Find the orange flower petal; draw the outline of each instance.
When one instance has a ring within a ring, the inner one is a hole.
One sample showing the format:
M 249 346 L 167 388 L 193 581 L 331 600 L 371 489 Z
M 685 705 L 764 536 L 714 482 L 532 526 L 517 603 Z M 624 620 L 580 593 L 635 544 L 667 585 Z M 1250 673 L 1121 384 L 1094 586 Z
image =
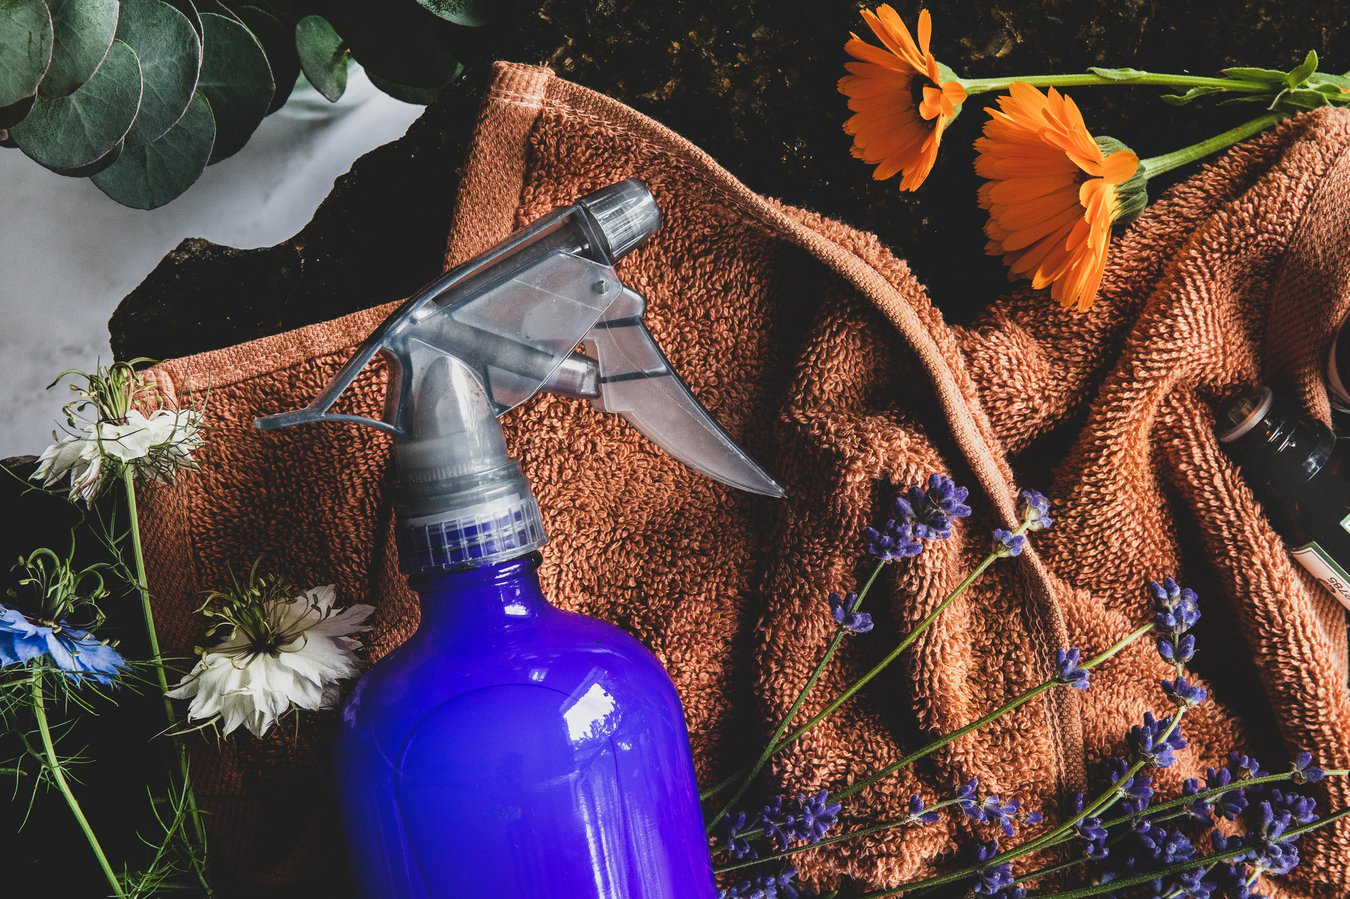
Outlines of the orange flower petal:
M 976 142 L 976 172 L 988 181 L 979 191 L 979 204 L 989 212 L 987 252 L 1004 255 L 1011 277 L 1028 277 L 1035 289 L 1049 288 L 1053 298 L 1066 306 L 1087 309 L 1095 298 L 1104 274 L 1113 223 L 1120 209 L 1116 186 L 1132 177 L 1139 162 L 1134 152 L 1120 151 L 1107 157 L 1087 130 L 1081 112 L 1072 99 L 1052 89 L 1045 94 L 1025 83 L 1015 83 L 990 111 L 981 136 Z
M 944 130 L 957 113 L 957 106 L 966 99 L 966 91 L 958 81 L 941 81 L 938 66 L 930 51 L 932 31 L 931 15 L 922 10 L 918 23 L 918 42 L 891 5 L 883 4 L 874 11 L 863 9 L 862 17 L 883 46 L 877 47 L 853 35 L 844 48 L 853 59 L 844 66 L 849 74 L 839 79 L 838 90 L 849 98 L 848 107 L 854 114 L 845 122 L 844 131 L 853 137 L 852 155 L 876 167 L 873 177 L 881 180 L 901 174 L 900 189 L 913 190 L 920 186 L 934 165 Z

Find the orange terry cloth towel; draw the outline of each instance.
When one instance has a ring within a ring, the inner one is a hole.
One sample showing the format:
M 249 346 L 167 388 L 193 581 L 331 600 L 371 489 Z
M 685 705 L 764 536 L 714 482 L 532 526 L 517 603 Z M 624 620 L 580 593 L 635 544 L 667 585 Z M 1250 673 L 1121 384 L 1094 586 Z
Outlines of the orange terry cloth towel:
M 834 634 L 827 594 L 853 590 L 868 570 L 859 534 L 884 518 L 897 491 L 942 471 L 970 488 L 974 515 L 917 557 L 888 566 L 869 603 L 876 630 L 847 640 L 803 711 L 809 715 L 882 657 L 988 553 L 991 529 L 1012 526 L 1017 489 L 1034 486 L 1053 497 L 1056 522 L 1023 556 L 996 564 L 876 682 L 773 761 L 768 776 L 784 792 L 842 787 L 975 719 L 1052 675 L 1056 648 L 1099 652 L 1151 616 L 1145 581 L 1173 575 L 1199 592 L 1204 612 L 1194 670 L 1213 700 L 1184 720 L 1189 747 L 1157 781 L 1167 797 L 1236 748 L 1278 771 L 1305 748 L 1327 767 L 1350 767 L 1350 706 L 1344 609 L 1294 564 L 1214 434 L 1214 404 L 1243 388 L 1268 381 L 1327 418 L 1318 372 L 1335 326 L 1350 309 L 1350 113 L 1328 109 L 1299 116 L 1232 151 L 1157 201 L 1116 243 L 1097 305 L 1078 315 L 1027 289 L 1001 300 L 971 329 L 948 326 L 905 265 L 870 235 L 755 195 L 690 143 L 622 105 L 535 68 L 502 64 L 484 104 L 447 250 L 447 265 L 462 262 L 547 211 L 608 183 L 635 176 L 649 184 L 666 216 L 658 234 L 618 266 L 626 283 L 649 299 L 648 326 L 699 399 L 788 489 L 783 502 L 738 493 L 682 468 L 621 421 L 576 400 L 540 395 L 504 418 L 510 446 L 536 488 L 551 538 L 541 576 L 558 606 L 609 620 L 639 636 L 666 665 L 684 701 L 701 781 L 711 785 L 754 759 Z M 262 560 L 302 586 L 336 583 L 341 601 L 377 605 L 370 655 L 377 660 L 414 631 L 418 609 L 397 568 L 391 533 L 389 439 L 371 428 L 333 424 L 263 434 L 252 418 L 306 404 L 393 306 L 156 367 L 157 382 L 182 404 L 206 397 L 211 434 L 198 471 L 160 494 L 146 513 L 148 563 L 169 652 L 187 654 L 200 636 L 199 593 Z M 910 796 L 949 797 L 966 778 L 1060 818 L 1075 791 L 1106 784 L 1105 764 L 1146 710 L 1167 710 L 1158 682 L 1171 673 L 1144 639 L 1097 670 L 1089 692 L 1059 688 L 849 799 L 845 828 L 901 817 Z M 340 869 L 333 816 L 321 786 L 328 733 L 310 724 L 267 740 L 199 741 L 192 753 L 220 868 L 253 883 L 293 883 Z M 947 821 L 826 847 L 798 857 L 805 882 L 850 891 L 894 885 L 950 866 L 968 825 Z M 1350 821 L 1305 836 L 1297 874 L 1261 889 L 1279 897 L 1345 896 L 1350 890 Z M 379 416 L 385 373 L 372 368 L 340 411 Z M 1343 779 L 1317 786 L 1320 809 L 1350 803 Z

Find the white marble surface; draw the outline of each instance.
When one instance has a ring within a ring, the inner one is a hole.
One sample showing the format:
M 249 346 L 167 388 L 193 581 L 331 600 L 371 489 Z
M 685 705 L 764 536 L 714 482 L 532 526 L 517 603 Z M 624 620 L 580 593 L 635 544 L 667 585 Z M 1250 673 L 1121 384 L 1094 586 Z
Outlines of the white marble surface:
M 46 446 L 69 392 L 63 388 L 44 389 L 59 372 L 68 368 L 89 369 L 112 358 L 106 323 L 118 303 L 186 236 L 241 248 L 271 246 L 303 228 L 336 179 L 357 157 L 402 135 L 422 110 L 372 90 L 359 91 L 343 100 L 340 115 L 317 116 L 302 102 L 292 102 L 265 120 L 242 152 L 211 167 L 186 193 L 157 211 L 127 209 L 106 198 L 90 181 L 53 175 L 13 149 L 0 149 L 0 365 L 0 457 L 38 453 Z

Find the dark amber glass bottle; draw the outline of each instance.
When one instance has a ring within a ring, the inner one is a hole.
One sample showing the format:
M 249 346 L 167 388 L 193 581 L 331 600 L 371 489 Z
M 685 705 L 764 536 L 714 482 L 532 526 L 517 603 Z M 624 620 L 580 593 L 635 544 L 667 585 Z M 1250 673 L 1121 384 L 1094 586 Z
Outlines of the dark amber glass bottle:
M 1268 508 L 1272 524 L 1289 546 L 1292 556 L 1350 609 L 1350 485 L 1349 440 L 1339 441 L 1331 429 L 1314 419 L 1303 416 L 1296 404 L 1264 387 L 1231 399 L 1219 412 L 1219 438 L 1224 449 L 1241 466 L 1243 474 L 1258 499 Z

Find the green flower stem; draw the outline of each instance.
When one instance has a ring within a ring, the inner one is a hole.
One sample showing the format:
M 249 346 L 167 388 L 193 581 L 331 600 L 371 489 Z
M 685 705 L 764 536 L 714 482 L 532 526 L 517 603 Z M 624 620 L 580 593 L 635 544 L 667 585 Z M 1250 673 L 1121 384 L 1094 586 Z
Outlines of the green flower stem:
M 1028 690 L 981 718 L 956 730 L 921 748 L 841 791 L 832 794 L 833 799 L 842 800 L 948 745 L 963 736 L 1000 718 L 1056 686 L 1063 686 L 1058 681 L 1052 679 Z M 1083 668 L 1092 669 L 1117 654 L 1129 645 L 1152 631 L 1153 626 L 1151 622 L 1138 628 L 1099 655 L 1081 664 Z
M 726 865 L 713 867 L 716 875 L 781 860 L 802 852 L 833 844 L 840 843 L 910 824 L 917 820 L 915 816 L 907 815 L 901 818 L 894 819 L 864 828 L 834 835 L 812 843 L 808 843 L 755 859 L 741 861 Z M 924 814 L 957 804 L 958 800 L 952 799 L 937 803 L 924 809 Z M 745 836 L 750 836 L 752 832 L 747 832 Z
M 818 723 L 831 714 L 877 676 L 903 653 L 937 618 L 948 606 L 958 598 L 1000 557 L 998 552 L 990 552 L 966 578 L 901 640 L 883 659 L 846 689 L 838 697 L 789 736 L 770 747 L 770 755 L 776 754 L 811 730 Z M 1025 534 L 1028 525 L 1024 522 L 1013 532 L 1014 536 Z
M 41 671 L 34 671 L 31 677 L 31 686 L 34 712 L 41 738 L 44 765 L 53 778 L 96 858 L 115 896 L 119 899 L 125 899 L 126 895 L 78 801 L 74 795 L 66 779 L 63 767 L 57 754 L 46 713 L 42 675 Z
M 140 535 L 133 469 L 128 466 L 123 468 L 122 476 L 126 498 L 136 578 L 135 586 L 140 597 L 153 666 L 168 725 L 172 726 L 175 720 L 173 705 L 167 694 L 169 689 L 165 667 L 157 635 Z M 176 734 L 171 737 L 179 769 L 196 847 L 205 850 L 207 837 L 191 784 L 186 747 L 181 737 Z M 190 854 L 195 875 L 208 896 L 214 895 L 203 860 L 195 851 Z
M 174 720 L 174 712 L 171 700 L 166 695 L 169 688 L 152 609 L 139 529 L 133 469 L 126 465 L 122 473 L 130 524 L 130 531 L 136 578 L 135 585 L 141 602 L 153 666 L 156 674 L 161 698 L 167 719 L 171 724 Z
M 1036 87 L 1121 86 L 1211 87 L 1237 93 L 1256 93 L 1269 92 L 1272 85 L 1260 82 L 1225 78 L 1142 72 L 1135 78 L 1110 78 L 1093 73 L 1057 74 L 1016 77 L 974 78 L 957 78 L 968 95 L 1005 90 L 1015 82 L 1021 82 Z
M 1269 113 L 1210 138 L 1169 153 L 1140 160 L 1138 171 L 1146 180 L 1195 161 L 1227 148 L 1287 118 L 1284 113 Z
M 717 814 L 707 825 L 707 832 L 711 833 L 715 826 L 728 814 L 769 760 L 785 743 L 779 745 L 779 740 L 794 718 L 847 634 L 843 628 L 838 628 L 833 639 L 759 757 L 744 776 L 740 786 Z M 860 607 L 887 563 L 878 562 L 860 591 L 853 608 Z M 717 788 L 700 797 L 714 795 L 721 787 L 720 783 Z
M 865 893 L 859 899 L 883 899 L 916 890 L 945 885 L 977 875 L 980 871 L 1023 857 L 1061 843 L 1079 822 L 1089 817 L 1098 816 L 1122 797 L 1113 785 L 1107 789 L 1082 811 L 1041 836 L 1021 845 L 1005 851 L 982 863 L 887 890 Z M 1178 726 L 1186 709 L 1180 708 L 1168 728 L 1160 735 L 1160 742 L 1165 741 Z M 1121 781 L 1131 779 L 1144 768 L 1145 762 L 1141 760 L 1134 763 L 1122 776 Z
M 1250 850 L 1250 847 L 1240 847 L 1164 867 L 1149 873 L 1115 880 L 1110 882 L 1040 896 L 1036 899 L 1080 899 L 1128 889 L 1134 886 L 1150 883 L 1155 879 L 1182 873 L 1207 865 L 1213 865 L 1230 860 Z M 1350 808 L 1344 808 L 1320 820 L 1287 831 L 1280 839 L 1285 840 L 1302 835 L 1339 820 L 1350 815 Z

